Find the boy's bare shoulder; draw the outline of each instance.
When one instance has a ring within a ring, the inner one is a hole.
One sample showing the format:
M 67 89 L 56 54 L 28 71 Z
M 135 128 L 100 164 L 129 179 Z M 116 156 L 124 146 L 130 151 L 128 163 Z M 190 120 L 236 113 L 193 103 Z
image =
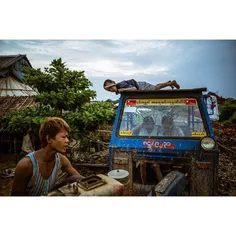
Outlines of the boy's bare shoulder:
M 32 166 L 32 162 L 30 158 L 31 157 L 26 156 L 20 160 L 17 165 L 30 166 Z
M 27 156 L 25 156 L 25 157 L 21 159 L 18 163 L 16 167 L 16 171 L 19 172 L 23 172 L 21 173 L 25 172 L 25 174 L 29 174 L 32 173 L 33 165 L 31 159 Z
M 61 162 L 63 163 L 68 161 L 68 158 L 64 155 L 60 153 L 58 153 L 58 155 L 60 159 Z
M 61 153 L 57 153 L 61 161 L 62 159 L 64 159 L 62 160 L 67 159 L 67 157 Z

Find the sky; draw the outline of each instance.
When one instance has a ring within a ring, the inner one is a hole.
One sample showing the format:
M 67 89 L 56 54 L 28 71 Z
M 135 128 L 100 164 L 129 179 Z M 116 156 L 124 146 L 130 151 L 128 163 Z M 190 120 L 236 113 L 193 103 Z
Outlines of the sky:
M 155 84 L 171 80 L 176 80 L 183 89 L 202 87 L 207 87 L 208 91 L 217 92 L 220 96 L 236 98 L 236 40 L 0 40 L 0 55 L 5 55 L 26 54 L 31 63 L 34 68 L 41 68 L 48 67 L 53 59 L 61 58 L 71 70 L 84 70 L 86 76 L 94 85 L 90 88 L 97 92 L 97 96 L 96 100 L 118 99 L 119 95 L 108 92 L 103 89 L 103 84 L 104 80 L 109 79 L 119 82 L 123 80 L 134 79 L 137 81 L 144 81 Z

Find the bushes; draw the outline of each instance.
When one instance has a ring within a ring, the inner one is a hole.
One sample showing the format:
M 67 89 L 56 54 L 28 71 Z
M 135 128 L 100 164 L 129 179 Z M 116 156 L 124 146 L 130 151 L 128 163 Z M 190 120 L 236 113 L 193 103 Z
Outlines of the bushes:
M 232 113 L 234 114 L 229 118 L 230 119 L 225 122 L 225 123 L 234 124 L 236 124 L 236 112 Z
M 228 98 L 230 99 L 226 99 L 226 100 L 220 107 L 220 113 L 219 120 L 222 122 L 228 123 L 235 124 L 236 120 L 236 100 L 232 98 Z
M 61 114 L 59 110 L 51 108 L 48 106 L 34 107 L 30 107 L 23 109 L 19 111 L 10 112 L 6 117 L 0 120 L 0 128 L 11 133 L 17 133 L 20 135 L 26 135 L 27 131 L 31 128 L 37 137 L 39 129 L 40 124 L 45 118 L 50 117 L 60 117 L 66 120 L 71 127 L 71 136 L 75 138 L 79 138 L 84 135 L 89 133 L 89 132 L 97 129 L 99 125 L 108 124 L 112 124 L 114 120 L 116 112 L 114 109 L 112 109 L 113 104 L 109 102 L 98 102 L 94 104 L 86 104 L 82 106 L 80 110 L 74 111 L 70 111 Z
M 38 91 L 36 98 L 39 106 L 26 108 L 19 111 L 11 112 L 4 118 L 0 120 L 0 130 L 2 129 L 11 133 L 17 133 L 21 135 L 25 135 L 29 129 L 32 129 L 37 137 L 41 121 L 48 117 L 60 117 L 66 120 L 71 127 L 71 136 L 77 138 L 81 137 L 98 128 L 98 124 L 108 124 L 113 122 L 116 112 L 113 108 L 113 101 L 104 102 L 90 103 L 88 102 L 96 97 L 96 92 L 89 88 L 92 84 L 85 76 L 84 71 L 73 71 L 66 67 L 65 63 L 60 58 L 56 60 L 53 60 L 49 67 L 44 69 L 44 72 L 39 69 L 29 68 L 24 68 L 24 78 L 26 83 Z

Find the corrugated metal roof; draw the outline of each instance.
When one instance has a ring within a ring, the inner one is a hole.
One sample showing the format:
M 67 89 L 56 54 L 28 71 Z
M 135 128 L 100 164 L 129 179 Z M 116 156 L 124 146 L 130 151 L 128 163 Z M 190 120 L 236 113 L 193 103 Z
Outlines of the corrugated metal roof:
M 37 95 L 37 94 L 32 88 L 27 85 L 20 82 L 16 79 L 11 76 L 9 76 L 5 78 L 0 78 L 0 96 L 33 96 Z
M 35 101 L 35 97 L 33 96 L 23 96 L 19 97 L 15 96 L 6 96 L 8 97 L 3 96 L 5 97 L 0 97 L 0 118 L 4 117 L 7 113 L 13 110 L 18 110 L 27 107 L 31 106 L 35 106 L 37 104 Z
M 19 54 L 20 55 L 0 55 L 0 72 L 3 69 L 5 69 L 9 67 L 16 62 L 24 58 L 26 61 L 27 59 L 27 61 L 31 67 L 32 67 L 32 66 L 26 56 L 27 55 L 23 55 Z

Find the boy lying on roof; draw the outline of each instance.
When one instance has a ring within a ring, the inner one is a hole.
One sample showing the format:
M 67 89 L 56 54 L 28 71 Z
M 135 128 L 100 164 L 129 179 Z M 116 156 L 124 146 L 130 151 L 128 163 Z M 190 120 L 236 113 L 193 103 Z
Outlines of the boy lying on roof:
M 175 80 L 157 84 L 158 85 L 153 85 L 149 83 L 145 82 L 140 82 L 134 80 L 134 79 L 118 82 L 120 83 L 115 83 L 115 81 L 109 80 L 110 79 L 104 81 L 104 86 L 103 84 L 104 89 L 110 92 L 114 92 L 117 94 L 118 94 L 123 91 L 127 91 L 146 90 L 159 90 L 166 87 L 170 86 L 173 90 L 175 88 L 179 89 L 180 87 L 178 83 Z

